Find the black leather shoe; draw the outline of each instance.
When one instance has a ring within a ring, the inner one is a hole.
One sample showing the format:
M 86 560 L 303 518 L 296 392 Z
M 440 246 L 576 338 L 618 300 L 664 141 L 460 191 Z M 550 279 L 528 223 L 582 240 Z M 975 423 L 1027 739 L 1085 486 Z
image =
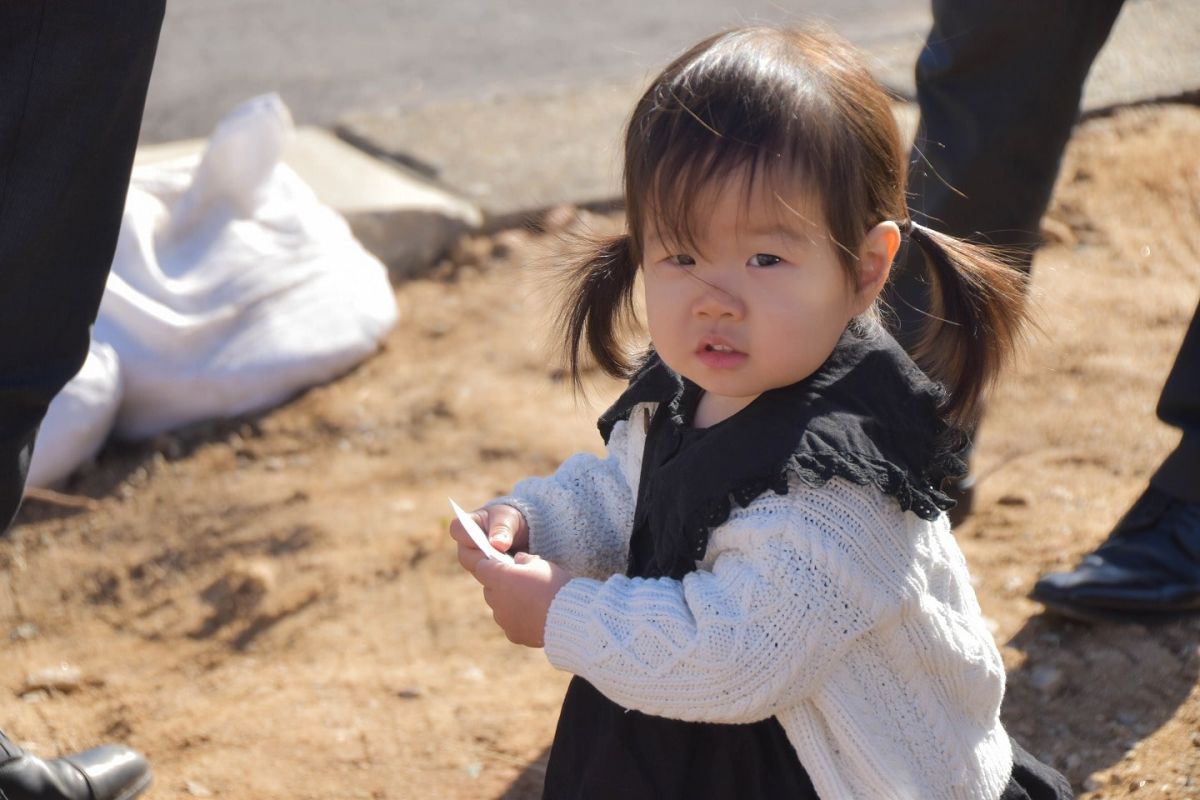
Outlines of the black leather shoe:
M 0 798 L 7 800 L 132 800 L 142 794 L 151 784 L 152 776 L 149 764 L 143 756 L 129 748 L 116 745 L 105 745 L 56 759 L 45 760 L 25 752 L 0 732 Z
M 1071 572 L 1047 574 L 1035 584 L 1030 597 L 1046 606 L 1049 611 L 1088 621 L 1152 621 L 1200 612 L 1200 504 L 1182 501 L 1150 486 L 1120 521 L 1108 539 Z

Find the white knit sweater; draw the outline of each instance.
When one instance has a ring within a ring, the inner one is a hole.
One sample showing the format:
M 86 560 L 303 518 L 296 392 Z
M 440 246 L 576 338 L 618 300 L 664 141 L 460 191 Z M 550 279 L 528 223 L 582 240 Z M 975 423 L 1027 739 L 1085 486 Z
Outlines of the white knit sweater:
M 567 460 L 553 476 L 523 480 L 503 502 L 519 507 L 529 524 L 531 550 L 577 574 L 554 598 L 545 629 L 545 651 L 553 666 L 581 676 L 619 705 L 670 719 L 745 724 L 776 716 L 823 800 L 858 799 L 998 798 L 1013 768 L 1010 742 L 998 718 L 1006 678 L 999 652 L 983 621 L 962 554 L 951 535 L 945 514 L 932 523 L 900 510 L 894 498 L 838 478 L 817 489 L 793 481 L 786 496 L 767 492 L 743 509 L 735 505 L 726 523 L 712 531 L 704 560 L 681 580 L 624 577 L 645 436 L 640 408 L 612 429 L 606 460 L 582 453 Z

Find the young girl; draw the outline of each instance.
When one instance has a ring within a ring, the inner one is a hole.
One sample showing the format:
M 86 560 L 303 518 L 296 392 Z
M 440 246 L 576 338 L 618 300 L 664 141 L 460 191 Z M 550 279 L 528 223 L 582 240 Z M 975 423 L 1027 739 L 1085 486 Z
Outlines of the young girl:
M 1006 673 L 950 531 L 942 482 L 962 469 L 953 450 L 1016 336 L 1021 320 L 1021 277 L 975 248 L 911 222 L 905 206 L 905 161 L 887 98 L 848 45 L 829 34 L 756 28 L 723 33 L 697 44 L 656 78 L 633 112 L 625 145 L 626 234 L 601 242 L 577 266 L 563 321 L 575 381 L 585 354 L 611 374 L 632 376 L 628 389 L 598 422 L 609 456 L 575 455 L 551 477 L 527 479 L 474 515 L 499 549 L 519 551 L 515 566 L 486 559 L 455 522 L 460 561 L 481 583 L 497 622 L 515 643 L 544 647 L 552 665 L 574 673 L 550 754 L 546 798 L 1048 798 L 1070 796 L 1064 780 L 1013 745 L 998 720 Z M 879 324 L 874 304 L 904 236 L 928 256 L 934 309 L 915 364 Z M 640 273 L 652 350 L 634 367 L 618 341 Z

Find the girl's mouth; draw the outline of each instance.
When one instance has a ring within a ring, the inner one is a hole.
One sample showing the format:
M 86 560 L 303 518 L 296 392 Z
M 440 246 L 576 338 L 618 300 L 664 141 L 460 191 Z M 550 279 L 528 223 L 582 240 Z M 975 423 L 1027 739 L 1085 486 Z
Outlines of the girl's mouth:
M 697 357 L 702 364 L 713 369 L 729 369 L 739 366 L 748 358 L 747 354 L 739 351 L 733 347 L 722 342 L 703 342 L 696 352 Z

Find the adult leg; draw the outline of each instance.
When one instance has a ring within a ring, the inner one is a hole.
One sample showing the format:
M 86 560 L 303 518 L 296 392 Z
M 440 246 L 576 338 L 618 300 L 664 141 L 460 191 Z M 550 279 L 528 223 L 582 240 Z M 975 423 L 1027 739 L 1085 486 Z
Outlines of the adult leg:
M 1120 10 L 1121 0 L 933 0 L 934 24 L 915 69 L 921 122 L 912 153 L 908 186 L 915 221 L 946 233 L 1007 248 L 1022 268 L 1028 270 L 1063 152 L 1077 117 L 1084 81 Z M 928 286 L 920 249 L 906 248 L 884 297 L 897 317 L 896 334 L 910 348 L 929 309 Z
M 1200 305 L 1198 305 L 1161 395 L 1156 412 L 1162 421 L 1181 429 L 1182 437 L 1176 449 L 1170 454 L 1150 481 L 1151 485 L 1167 494 L 1189 503 L 1200 504 Z
M 10 524 L 20 502 L 36 431 L 52 398 L 79 369 L 87 355 L 90 333 L 113 256 L 165 0 L 23 0 L 0 4 L 0 533 Z
M 1076 114 L 1084 80 L 1119 11 L 1121 0 L 1040 3 L 1036 0 L 934 0 L 935 25 L 918 65 L 918 93 L 923 118 L 909 183 L 917 221 L 954 234 L 1007 247 L 1028 270 L 1038 230 Z M 1118 523 L 1107 542 L 1072 572 L 1045 576 L 1031 594 L 1051 610 L 1087 618 L 1122 618 L 1133 610 L 1140 615 L 1200 610 L 1200 393 L 1200 324 L 1194 318 L 1159 403 L 1159 417 L 1183 430 L 1183 438 L 1150 481 L 1150 488 Z M 910 347 L 929 304 L 922 262 L 904 260 L 887 298 L 898 319 L 898 338 Z M 969 485 L 959 496 L 970 498 Z
M 90 334 L 113 255 L 165 0 L 22 0 L 0 4 L 0 532 L 7 528 L 19 505 L 36 431 L 52 398 L 81 366 L 88 352 Z M 109 745 L 48 761 L 26 753 L 0 731 L 0 796 L 12 800 L 132 800 L 150 784 L 150 768 L 143 757 L 129 748 Z
M 1200 611 L 1200 306 L 1196 309 L 1158 403 L 1158 418 L 1182 430 L 1182 439 L 1151 479 L 1150 486 L 1118 523 L 1108 539 L 1071 572 L 1046 574 L 1035 586 L 1031 596 L 1053 611 L 1085 620 L 1141 619 Z
M 1077 117 L 1084 81 L 1120 10 L 1121 0 L 933 0 L 934 24 L 918 61 L 916 75 L 921 122 L 912 153 L 908 186 L 915 221 L 946 233 L 1006 248 L 1021 268 L 1028 271 L 1063 153 Z M 884 296 L 898 341 L 912 350 L 931 304 L 924 260 L 918 248 L 904 246 Z M 950 517 L 956 525 L 971 511 L 975 480 L 967 475 L 949 489 L 958 502 Z

